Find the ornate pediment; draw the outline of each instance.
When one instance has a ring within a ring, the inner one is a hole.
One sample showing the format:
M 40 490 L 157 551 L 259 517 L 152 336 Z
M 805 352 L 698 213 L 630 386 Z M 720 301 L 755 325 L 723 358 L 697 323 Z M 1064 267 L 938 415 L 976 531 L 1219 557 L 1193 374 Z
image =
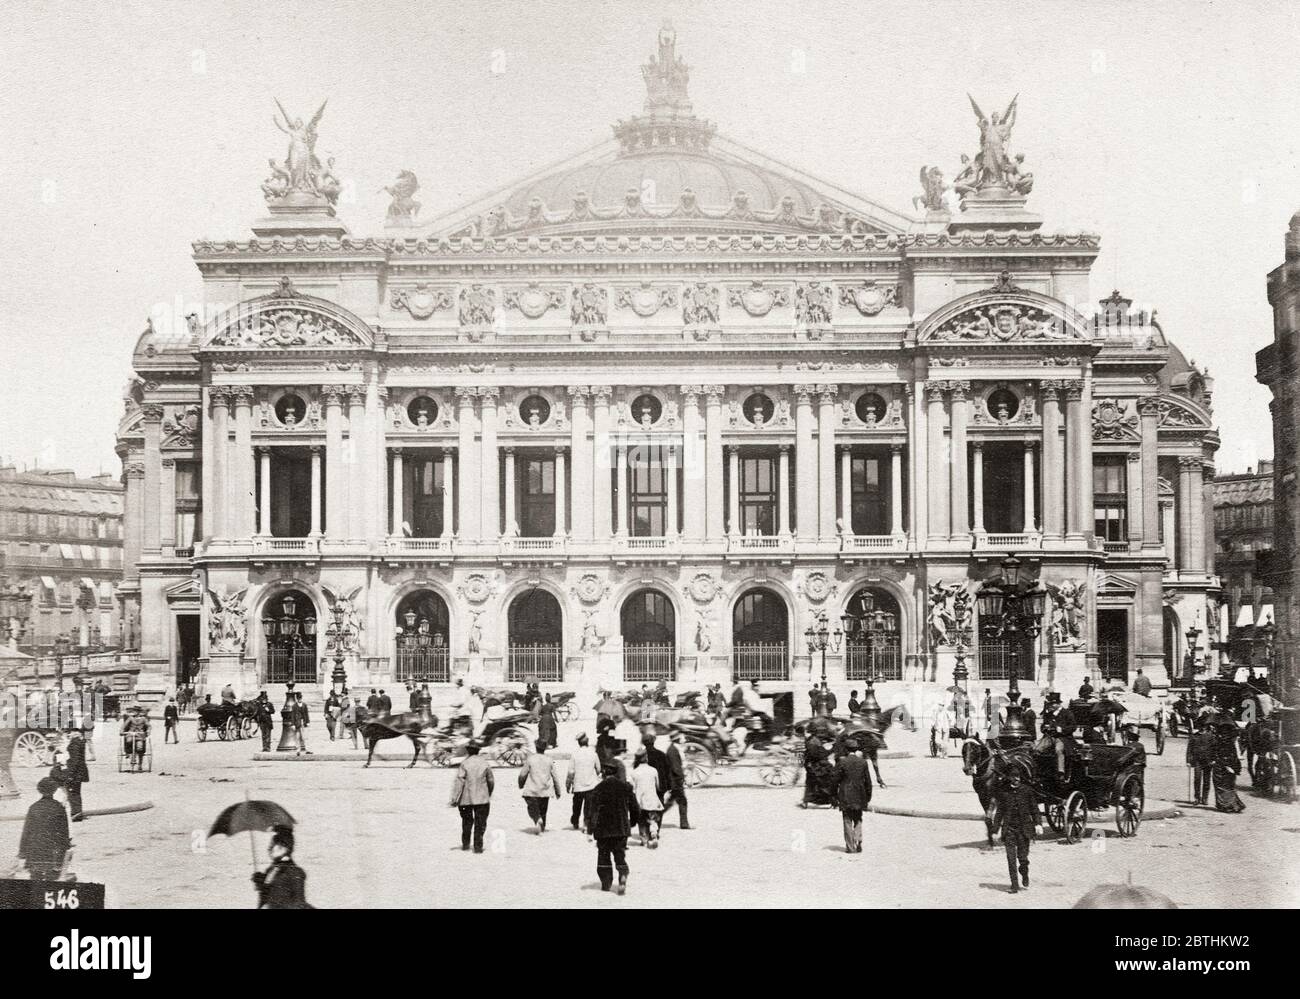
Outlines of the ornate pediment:
M 1093 439 L 1097 441 L 1137 441 L 1141 439 L 1139 420 L 1134 400 L 1126 400 L 1110 398 L 1099 398 L 1094 401 L 1092 409 L 1092 429 Z
M 1211 430 L 1212 426 L 1208 414 L 1200 407 L 1189 401 L 1163 395 L 1154 400 L 1157 413 L 1157 424 L 1161 429 L 1174 430 L 1188 429 L 1193 430 Z
M 370 331 L 363 321 L 340 307 L 322 299 L 298 294 L 288 279 L 282 279 L 280 287 L 270 294 L 241 303 L 213 320 L 203 341 L 204 349 L 214 349 L 369 348 L 373 342 Z
M 1089 342 L 1090 335 L 1083 319 L 1063 304 L 1047 296 L 1017 287 L 1005 272 L 990 288 L 958 299 L 932 314 L 918 333 L 918 340 L 970 344 Z

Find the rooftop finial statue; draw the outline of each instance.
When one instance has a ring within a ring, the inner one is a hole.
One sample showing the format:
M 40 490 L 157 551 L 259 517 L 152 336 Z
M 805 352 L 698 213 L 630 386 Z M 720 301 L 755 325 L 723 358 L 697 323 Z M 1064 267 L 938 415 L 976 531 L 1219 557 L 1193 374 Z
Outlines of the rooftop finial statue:
M 985 115 L 969 93 L 968 98 L 976 115 L 980 131 L 980 150 L 974 161 L 974 175 L 964 187 L 978 191 L 995 188 L 1026 195 L 1032 187 L 1032 175 L 1024 172 L 1021 167 L 1023 157 L 1012 157 L 1009 151 L 1011 133 L 1015 123 L 1018 95 L 1013 98 L 1001 116 L 995 111 L 990 118 Z M 965 179 L 965 170 L 960 179 Z
M 675 50 L 676 33 L 670 21 L 665 21 L 658 34 L 658 54 L 651 56 L 649 62 L 641 66 L 647 89 L 646 112 L 652 112 L 660 108 L 676 112 L 689 112 L 691 107 L 687 94 L 689 68 Z
M 281 103 L 276 99 L 279 116 L 273 115 L 273 123 L 290 138 L 289 145 L 283 165 L 271 161 L 272 177 L 262 185 L 268 201 L 278 200 L 294 194 L 304 194 L 310 197 L 322 198 L 333 204 L 337 199 L 340 188 L 330 169 L 323 167 L 315 152 L 318 126 L 328 101 L 323 103 L 313 117 L 305 125 L 303 119 L 290 116 Z

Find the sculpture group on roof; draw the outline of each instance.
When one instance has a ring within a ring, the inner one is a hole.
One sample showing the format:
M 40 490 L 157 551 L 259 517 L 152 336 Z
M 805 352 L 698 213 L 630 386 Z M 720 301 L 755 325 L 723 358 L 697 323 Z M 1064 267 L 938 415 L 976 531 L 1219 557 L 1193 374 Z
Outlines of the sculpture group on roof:
M 277 99 L 278 117 L 273 115 L 274 125 L 289 137 L 289 145 L 283 163 L 278 164 L 272 159 L 268 161 L 272 174 L 261 186 L 267 202 L 274 204 L 296 195 L 312 200 L 323 200 L 330 205 L 335 205 L 342 187 L 333 172 L 333 158 L 323 165 L 316 154 L 317 130 L 327 102 L 323 102 L 314 116 L 305 125 L 301 118 L 292 118 Z

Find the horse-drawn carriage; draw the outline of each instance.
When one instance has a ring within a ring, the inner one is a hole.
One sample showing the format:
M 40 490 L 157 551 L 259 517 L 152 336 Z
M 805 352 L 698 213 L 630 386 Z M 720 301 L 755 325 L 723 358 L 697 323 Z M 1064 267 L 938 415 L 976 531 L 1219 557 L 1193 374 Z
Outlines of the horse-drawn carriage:
M 210 732 L 215 732 L 220 742 L 252 737 L 257 732 L 256 709 L 255 702 L 239 702 L 223 701 L 218 703 L 208 702 L 200 705 L 197 711 L 198 717 L 198 725 L 197 736 L 200 741 L 206 741 Z
M 480 731 L 473 736 L 468 725 L 462 722 L 440 727 L 438 718 L 426 710 L 367 718 L 357 726 L 367 744 L 368 754 L 365 766 L 370 766 L 378 742 L 406 736 L 413 745 L 413 755 L 409 767 L 414 767 L 421 755 L 433 766 L 452 766 L 464 758 L 467 746 L 472 736 L 482 745 L 481 752 L 485 757 L 509 766 L 522 766 L 537 737 L 534 717 L 528 712 L 507 713 L 485 721 Z
M 19 730 L 14 746 L 12 761 L 17 766 L 52 766 L 63 743 L 64 735 L 71 729 L 79 729 L 88 734 L 94 731 L 95 720 L 94 711 L 80 695 L 68 691 L 46 690 L 29 692 L 24 699 L 21 717 L 16 719 Z
M 796 783 L 802 770 L 802 748 L 790 727 L 781 732 L 769 716 L 755 713 L 737 721 L 730 731 L 716 718 L 711 725 L 700 713 L 693 711 L 656 727 L 671 732 L 680 732 L 686 737 L 682 747 L 684 777 L 688 788 L 705 784 L 719 766 L 731 766 L 745 756 L 761 757 L 760 778 L 769 786 L 781 786 Z
M 1288 802 L 1294 802 L 1300 794 L 1300 707 L 1274 707 L 1267 716 L 1249 725 L 1241 734 L 1247 745 L 1248 767 L 1254 788 L 1261 792 Z

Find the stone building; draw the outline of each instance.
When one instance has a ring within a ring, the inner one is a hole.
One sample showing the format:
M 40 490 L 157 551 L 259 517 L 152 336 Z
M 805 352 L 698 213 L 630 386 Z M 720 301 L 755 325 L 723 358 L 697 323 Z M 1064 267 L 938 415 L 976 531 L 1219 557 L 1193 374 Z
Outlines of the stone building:
M 1293 679 L 1297 674 L 1297 642 L 1300 638 L 1300 596 L 1297 592 L 1297 559 L 1300 555 L 1300 516 L 1297 509 L 1297 428 L 1300 424 L 1300 367 L 1297 363 L 1297 330 L 1300 326 L 1300 211 L 1291 218 L 1285 241 L 1285 260 L 1267 276 L 1267 295 L 1274 312 L 1274 342 L 1256 353 L 1257 380 L 1270 388 L 1274 450 L 1273 516 L 1274 530 L 1272 550 L 1261 569 L 1261 580 L 1274 591 L 1276 663 Z
M 141 610 L 144 670 L 160 694 L 192 657 L 210 688 L 232 677 L 243 691 L 284 681 L 329 682 L 327 625 L 346 622 L 345 667 L 352 684 L 465 675 L 491 684 L 536 678 L 556 689 L 622 688 L 665 678 L 682 690 L 754 676 L 770 691 L 803 689 L 821 674 L 803 635 L 818 613 L 867 615 L 878 629 L 828 656 L 830 683 L 844 689 L 874 675 L 899 683 L 947 683 L 960 650 L 978 681 L 1004 681 L 1014 661 L 1026 681 L 1068 687 L 1099 668 L 1122 679 L 1139 666 L 1163 686 L 1214 591 L 1210 382 L 1169 342 L 1157 320 L 1117 293 L 1085 311 L 1097 236 L 1045 234 L 1025 203 L 1033 178 L 1006 149 L 1017 108 L 981 121 L 981 151 L 948 186 L 936 170 L 924 171 L 920 214 L 896 212 L 727 139 L 693 111 L 671 28 L 643 72 L 648 93 L 642 113 L 616 123 L 607 143 L 430 222 L 419 221 L 415 175 L 402 171 L 383 235 L 353 237 L 333 211 L 339 182 L 311 153 L 321 114 L 301 126 L 264 189 L 270 210 L 248 237 L 195 243 L 210 307 L 183 329 L 145 330 L 133 354 L 137 378 L 119 434 L 127 481 L 129 592 Z M 980 627 L 969 597 L 1013 552 L 1052 589 L 1051 611 L 1038 640 L 1011 642 Z
M 4 606 L 0 613 L 0 641 L 16 645 L 23 653 L 40 654 L 52 650 L 59 636 L 86 650 L 119 647 L 121 632 L 116 591 L 123 572 L 122 486 L 111 474 L 79 479 L 72 471 L 35 470 L 25 471 L 0 467 L 0 599 Z
M 1214 505 L 1216 549 L 1215 568 L 1221 584 L 1218 630 L 1222 648 L 1234 662 L 1264 665 L 1269 651 L 1267 627 L 1275 613 L 1272 588 L 1263 583 L 1257 569 L 1270 558 L 1273 541 L 1273 462 L 1261 461 L 1258 468 L 1241 473 L 1218 475 L 1214 481 Z

